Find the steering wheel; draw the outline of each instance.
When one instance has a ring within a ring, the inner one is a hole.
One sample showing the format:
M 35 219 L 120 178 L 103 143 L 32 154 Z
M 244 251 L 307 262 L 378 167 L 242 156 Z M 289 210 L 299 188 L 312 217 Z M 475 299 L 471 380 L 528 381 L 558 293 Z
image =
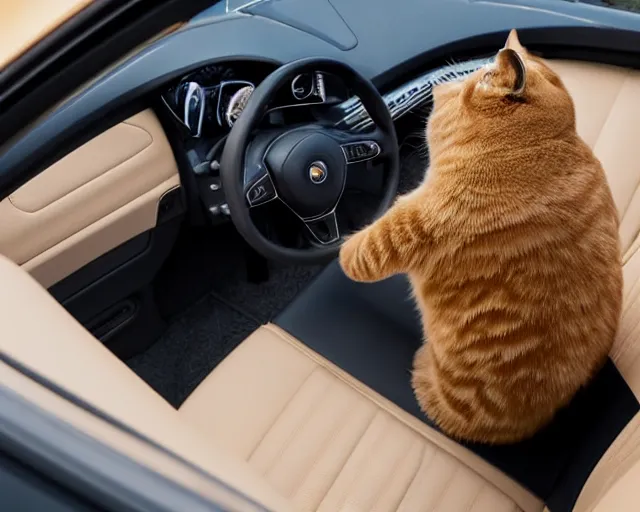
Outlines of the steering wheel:
M 391 205 L 395 197 L 399 178 L 399 152 L 394 124 L 386 104 L 373 84 L 349 66 L 336 60 L 321 58 L 307 58 L 283 65 L 267 77 L 252 93 L 241 115 L 234 124 L 227 138 L 221 160 L 221 179 L 232 221 L 239 232 L 253 248 L 267 258 L 300 263 L 320 263 L 335 258 L 339 251 L 342 239 L 336 214 L 336 209 L 345 189 L 347 174 L 352 164 L 373 158 L 381 160 L 385 176 L 382 197 L 373 218 L 383 214 Z M 318 71 L 333 74 L 343 79 L 345 84 L 361 101 L 376 126 L 371 132 L 359 133 L 313 124 L 281 129 L 255 131 L 263 118 L 275 93 L 299 74 Z M 312 244 L 304 249 L 286 247 L 273 242 L 261 233 L 252 220 L 250 209 L 278 199 L 305 224 Z

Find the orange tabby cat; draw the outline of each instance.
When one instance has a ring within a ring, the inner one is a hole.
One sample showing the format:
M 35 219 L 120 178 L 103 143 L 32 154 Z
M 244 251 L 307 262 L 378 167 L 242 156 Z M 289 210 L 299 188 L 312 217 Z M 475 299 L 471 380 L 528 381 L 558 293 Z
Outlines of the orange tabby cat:
M 434 89 L 434 108 L 426 130 L 431 162 L 425 182 L 413 192 L 400 198 L 382 218 L 349 239 L 342 248 L 339 260 L 346 274 L 356 281 L 376 281 L 397 273 L 409 274 L 428 340 L 415 356 L 412 384 L 421 407 L 443 431 L 455 438 L 492 443 L 508 443 L 530 437 L 553 417 L 605 362 L 617 329 L 622 301 L 622 276 L 617 213 L 601 164 L 577 134 L 573 101 L 560 79 L 542 60 L 525 51 L 513 30 L 504 49 L 497 54 L 495 62 L 459 82 L 440 85 Z

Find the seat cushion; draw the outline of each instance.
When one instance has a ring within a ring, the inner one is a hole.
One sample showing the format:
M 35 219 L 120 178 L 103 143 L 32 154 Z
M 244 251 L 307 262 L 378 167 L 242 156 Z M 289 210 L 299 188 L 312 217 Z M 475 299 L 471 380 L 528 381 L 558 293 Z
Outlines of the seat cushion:
M 275 326 L 269 325 L 261 328 L 248 338 L 207 377 L 180 408 L 179 414 L 218 444 L 246 460 L 280 493 L 289 498 L 299 510 L 342 511 L 386 511 L 445 510 L 449 512 L 534 510 L 542 510 L 542 503 L 522 487 L 469 451 L 450 440 L 362 384 Z

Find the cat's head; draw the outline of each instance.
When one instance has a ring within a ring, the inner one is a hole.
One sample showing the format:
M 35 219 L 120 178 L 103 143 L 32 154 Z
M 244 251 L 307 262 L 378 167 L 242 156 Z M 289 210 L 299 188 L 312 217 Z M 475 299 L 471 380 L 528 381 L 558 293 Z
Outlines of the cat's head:
M 543 60 L 527 51 L 520 43 L 516 31 L 512 30 L 503 49 L 499 51 L 492 63 L 478 70 L 461 81 L 442 84 L 433 88 L 434 106 L 428 123 L 427 134 L 431 153 L 470 143 L 477 147 L 490 147 L 499 140 L 501 144 L 514 145 L 528 145 L 544 139 L 552 139 L 567 133 L 575 133 L 575 113 L 572 99 L 559 77 Z

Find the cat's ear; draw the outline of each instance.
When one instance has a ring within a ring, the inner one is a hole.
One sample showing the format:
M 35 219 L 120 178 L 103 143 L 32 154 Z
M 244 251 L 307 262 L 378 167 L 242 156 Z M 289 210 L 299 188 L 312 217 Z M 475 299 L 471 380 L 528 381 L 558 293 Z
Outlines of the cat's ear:
M 526 50 L 520 43 L 516 30 L 512 30 L 509 35 L 504 48 L 501 49 L 496 56 L 494 64 L 482 78 L 482 82 L 491 93 L 516 97 L 522 96 L 525 90 L 527 78 L 527 71 L 525 62 Z
M 523 58 L 518 52 L 510 48 L 503 48 L 498 53 L 496 57 L 496 68 L 493 74 L 493 80 L 495 84 L 507 94 L 511 96 L 522 96 L 525 90 L 527 77 L 527 69 Z
M 519 40 L 519 38 L 516 30 L 512 29 L 509 34 L 504 48 L 513 50 L 517 52 L 522 54 L 526 54 L 527 50 L 523 47 Z

